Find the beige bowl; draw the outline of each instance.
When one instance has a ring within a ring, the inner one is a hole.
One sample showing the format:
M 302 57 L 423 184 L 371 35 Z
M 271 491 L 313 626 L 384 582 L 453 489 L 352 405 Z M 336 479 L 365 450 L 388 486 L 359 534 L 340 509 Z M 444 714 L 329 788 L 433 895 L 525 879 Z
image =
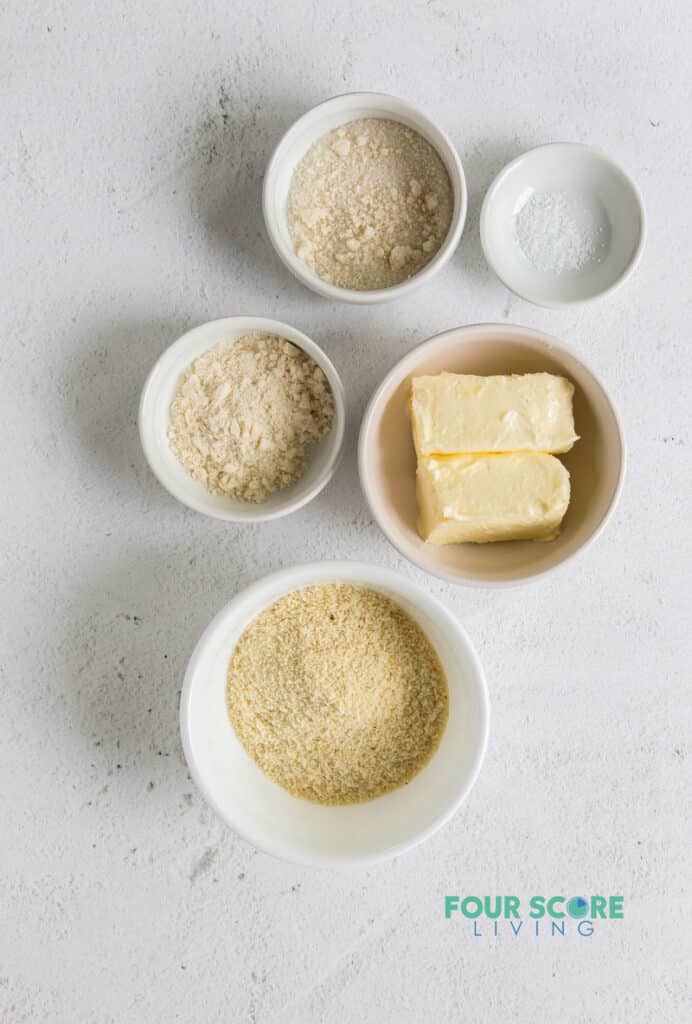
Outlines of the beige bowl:
M 625 446 L 618 414 L 604 387 L 579 359 L 547 335 L 529 328 L 503 324 L 482 324 L 455 328 L 436 336 L 414 349 L 395 365 L 374 394 L 364 416 L 359 439 L 359 473 L 364 494 L 375 519 L 392 544 L 415 565 L 449 582 L 474 586 L 509 586 L 547 574 L 589 545 L 604 528 L 615 507 L 624 480 Z M 566 376 L 575 384 L 574 409 L 576 431 L 581 437 L 572 450 L 561 458 L 571 475 L 571 501 L 558 539 L 548 542 L 507 542 L 491 544 L 460 544 L 438 547 L 424 543 L 418 534 L 415 483 L 416 462 L 406 404 L 412 376 L 445 371 L 483 375 L 548 371 Z

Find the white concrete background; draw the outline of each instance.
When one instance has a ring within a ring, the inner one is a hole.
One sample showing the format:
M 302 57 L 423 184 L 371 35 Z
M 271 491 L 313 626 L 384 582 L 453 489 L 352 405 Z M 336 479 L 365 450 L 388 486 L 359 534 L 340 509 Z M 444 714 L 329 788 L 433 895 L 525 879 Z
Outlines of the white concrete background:
M 690 600 L 690 356 L 691 9 L 686 0 L 412 2 L 273 4 L 268 0 L 22 4 L 3 4 L 0 65 L 2 104 L 2 572 L 0 1018 L 13 1022 L 302 1022 L 689 1021 Z M 287 563 L 337 556 L 371 559 L 419 579 L 461 616 L 485 663 L 494 710 L 491 746 L 481 778 L 463 811 L 432 842 L 388 865 L 348 872 L 296 868 L 260 854 L 222 826 L 197 795 L 186 772 L 177 731 L 178 696 L 187 656 L 211 615 L 246 582 Z M 458 323 L 498 319 L 541 327 L 573 345 L 611 387 L 627 426 L 631 468 L 618 514 L 604 539 L 553 580 L 508 593 L 457 590 L 425 577 L 400 559 L 372 523 L 359 491 L 354 451 L 359 420 L 372 388 L 402 354 L 429 335 Z M 259 211 L 263 168 L 273 144 L 299 113 L 331 94 L 362 87 L 399 93 L 431 111 L 458 145 L 471 189 L 470 215 L 459 252 L 440 278 L 408 300 L 370 310 L 330 304 L 299 287 L 268 248 Z M 266 314 L 293 323 L 323 344 L 344 377 L 350 412 L 347 453 L 337 479 L 309 508 L 284 521 L 248 529 L 209 521 L 177 505 L 152 478 L 140 451 L 134 418 L 143 378 L 158 354 L 191 324 L 236 312 Z M 493 176 L 510 157 L 555 138 L 594 141 L 622 161 L 642 186 L 651 223 L 648 246 L 637 276 L 611 299 L 575 312 L 544 312 L 510 296 L 484 265 L 478 241 L 478 206 Z M 463 924 L 442 919 L 445 893 L 582 894 L 624 894 L 626 919 L 601 925 L 592 938 L 473 938 Z

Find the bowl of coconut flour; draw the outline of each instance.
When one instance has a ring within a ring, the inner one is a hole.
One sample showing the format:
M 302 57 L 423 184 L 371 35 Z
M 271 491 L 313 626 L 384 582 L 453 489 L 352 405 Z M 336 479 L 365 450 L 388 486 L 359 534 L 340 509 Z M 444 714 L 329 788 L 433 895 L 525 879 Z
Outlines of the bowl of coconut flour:
M 631 274 L 639 261 L 645 240 L 646 222 L 643 201 L 635 183 L 610 157 L 593 147 L 575 143 L 552 143 L 527 152 L 506 166 L 491 185 L 482 206 L 480 222 L 481 242 L 487 262 L 507 287 L 524 299 L 543 306 L 557 308 L 588 302 L 613 290 Z
M 269 237 L 280 258 L 300 281 L 325 297 L 361 304 L 387 301 L 401 296 L 429 279 L 449 261 L 461 237 L 467 209 L 467 191 L 461 163 L 452 143 L 438 126 L 415 107 L 395 97 L 376 93 L 355 93 L 329 99 L 302 116 L 281 139 L 269 162 L 263 188 L 263 213 Z

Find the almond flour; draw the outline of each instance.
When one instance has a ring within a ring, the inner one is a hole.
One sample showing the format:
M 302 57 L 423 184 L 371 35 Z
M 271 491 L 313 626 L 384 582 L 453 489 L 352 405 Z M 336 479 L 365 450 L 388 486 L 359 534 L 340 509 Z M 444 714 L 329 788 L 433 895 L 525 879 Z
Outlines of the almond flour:
M 364 802 L 406 784 L 424 767 L 438 747 L 448 716 L 448 684 L 436 653 L 420 627 L 392 600 L 374 591 L 351 585 L 314 585 L 290 593 L 261 613 L 243 633 L 231 657 L 227 680 L 227 702 L 230 719 L 244 748 L 266 775 L 295 796 L 323 804 L 336 805 Z
M 438 153 L 420 134 L 398 122 L 385 119 L 357 119 L 325 135 L 309 150 L 294 172 L 288 200 L 289 226 L 297 255 L 323 279 L 340 287 L 361 290 L 372 290 L 396 285 L 419 271 L 438 251 L 449 229 L 453 208 L 453 192 L 448 173 Z
M 169 442 L 171 449 L 188 473 L 211 493 L 229 495 L 248 502 L 262 502 L 273 493 L 294 484 L 304 473 L 308 446 L 329 432 L 334 412 L 333 397 L 323 370 L 301 349 L 277 336 L 250 334 L 234 341 L 224 342 L 203 354 L 191 364 L 180 382 L 170 412 Z

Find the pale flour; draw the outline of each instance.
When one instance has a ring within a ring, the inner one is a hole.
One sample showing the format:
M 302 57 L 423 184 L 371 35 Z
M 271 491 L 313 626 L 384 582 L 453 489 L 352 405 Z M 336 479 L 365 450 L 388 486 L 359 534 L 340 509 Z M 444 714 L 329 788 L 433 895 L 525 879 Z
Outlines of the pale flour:
M 251 334 L 237 340 L 221 343 L 195 360 L 182 378 L 171 407 L 169 437 L 171 449 L 190 475 L 204 484 L 211 493 L 230 495 L 248 502 L 261 502 L 271 494 L 296 482 L 304 472 L 308 445 L 325 435 L 330 428 L 334 409 L 333 397 L 323 370 L 301 349 L 280 337 Z
M 309 150 L 294 173 L 289 196 L 289 226 L 297 255 L 325 280 L 345 289 L 370 290 L 389 287 L 405 280 L 421 269 L 437 253 L 450 227 L 453 209 L 453 192 L 448 173 L 438 153 L 420 134 L 398 122 L 385 119 L 357 119 L 325 135 Z

